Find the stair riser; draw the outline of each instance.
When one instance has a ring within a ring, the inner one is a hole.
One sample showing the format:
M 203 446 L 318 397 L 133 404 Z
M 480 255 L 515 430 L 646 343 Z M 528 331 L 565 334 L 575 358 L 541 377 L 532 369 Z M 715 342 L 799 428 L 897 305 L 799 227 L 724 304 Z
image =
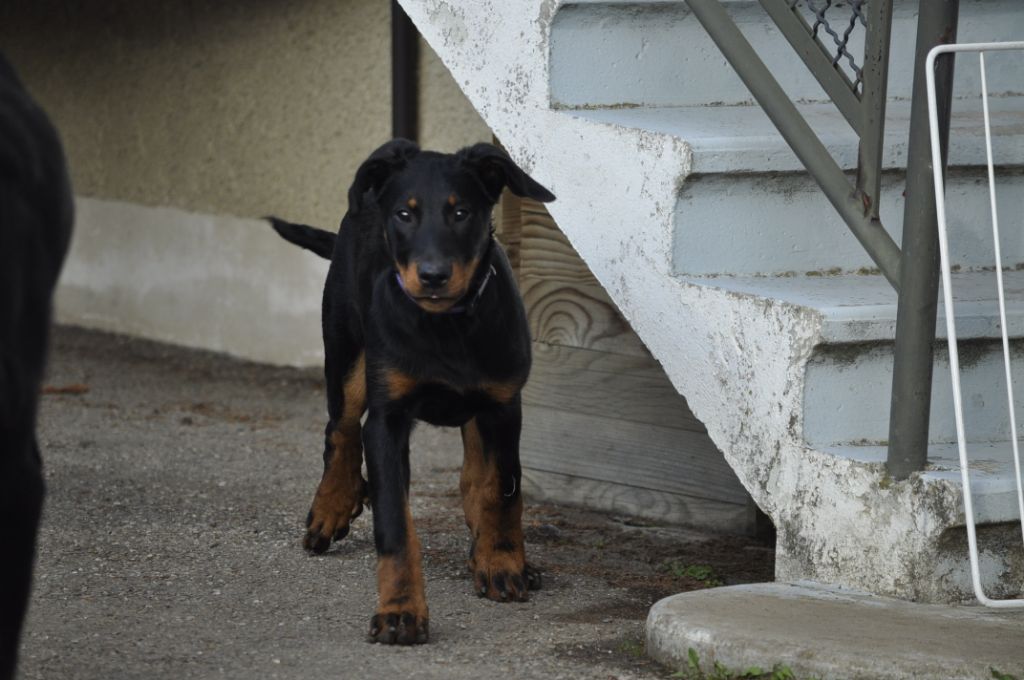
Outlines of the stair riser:
M 684 3 L 651 2 L 608 4 L 601 2 L 569 3 L 560 7 L 552 26 L 550 56 L 550 90 L 552 105 L 571 108 L 632 105 L 647 106 L 681 106 L 751 103 L 751 95 Z M 757 2 L 728 2 L 729 11 L 762 59 L 794 100 L 825 101 L 827 97 L 807 70 L 795 63 L 793 52 Z M 961 2 L 959 42 L 1019 39 L 1024 32 L 1024 17 L 1014 0 L 976 0 Z M 910 90 L 915 39 L 917 2 L 906 0 L 895 3 L 889 92 L 904 98 Z M 993 57 L 990 62 L 989 81 L 992 92 L 1020 91 L 1019 64 L 1011 58 Z M 980 92 L 977 68 L 957 68 L 955 91 L 959 95 Z M 858 28 L 851 37 L 851 54 L 863 54 L 863 31 Z M 834 28 L 845 30 L 845 20 L 840 20 Z M 832 10 L 845 18 L 845 10 Z
M 803 432 L 805 440 L 815 448 L 847 444 L 878 444 L 888 441 L 893 358 L 892 344 L 879 345 L 837 345 L 818 348 L 807 366 L 804 400 Z M 962 393 L 967 439 L 978 442 L 1008 440 L 1010 431 L 1001 345 L 998 341 L 971 341 L 960 344 Z M 943 341 L 937 348 L 932 385 L 931 420 L 929 435 L 930 442 L 956 442 L 956 436 L 950 372 L 946 346 Z M 1015 375 L 1024 375 L 1024 344 L 1016 340 L 1011 349 L 1011 362 Z M 1024 426 L 1024 386 L 1017 385 L 1015 411 L 1020 426 Z
M 677 203 L 673 260 L 676 273 L 689 276 L 802 275 L 834 271 L 853 272 L 876 266 L 812 179 L 806 175 L 715 175 L 688 181 Z M 953 262 L 964 268 L 989 267 L 994 264 L 987 183 L 983 171 L 953 171 L 947 183 L 947 213 Z M 886 175 L 880 211 L 882 220 L 894 240 L 900 241 L 904 207 L 903 174 Z M 1000 216 L 1009 226 L 1018 215 L 1024 200 L 1024 176 L 1014 175 L 997 179 Z M 1003 262 L 1006 267 L 1024 261 L 1024 234 L 1018 229 L 1004 228 L 1002 238 Z

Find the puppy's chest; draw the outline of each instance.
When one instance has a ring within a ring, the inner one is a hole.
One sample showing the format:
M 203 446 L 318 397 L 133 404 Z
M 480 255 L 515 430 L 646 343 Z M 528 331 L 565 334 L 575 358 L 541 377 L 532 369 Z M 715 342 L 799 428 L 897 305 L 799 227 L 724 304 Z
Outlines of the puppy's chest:
M 502 392 L 483 386 L 466 389 L 459 389 L 444 383 L 421 383 L 410 396 L 409 402 L 416 418 L 439 426 L 460 426 L 469 420 L 481 410 L 492 406 L 496 403 L 508 403 L 519 390 Z

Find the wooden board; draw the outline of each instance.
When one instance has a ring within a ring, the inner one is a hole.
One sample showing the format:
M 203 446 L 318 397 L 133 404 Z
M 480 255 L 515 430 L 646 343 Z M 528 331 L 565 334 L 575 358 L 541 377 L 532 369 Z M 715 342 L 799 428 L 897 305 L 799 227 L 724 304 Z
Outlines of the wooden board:
M 519 211 L 522 218 L 519 264 L 520 286 L 534 340 L 550 344 L 586 348 L 649 358 L 649 352 L 624 319 L 615 305 L 544 209 L 536 202 L 522 198 Z
M 534 341 L 534 367 L 524 394 L 524 422 L 521 451 L 525 488 L 536 497 L 717 530 L 743 532 L 751 529 L 749 496 L 698 421 L 618 309 L 541 204 L 509 195 L 503 206 L 503 239 L 515 253 L 517 273 Z
M 747 507 L 736 504 L 696 498 L 678 494 L 626 486 L 621 484 L 586 479 L 575 476 L 528 469 L 523 470 L 523 488 L 527 498 L 533 501 L 550 501 L 598 509 L 670 523 L 688 525 L 721 532 L 746 533 L 750 525 L 750 512 Z
M 535 341 L 555 345 L 585 348 L 640 357 L 651 357 L 648 351 L 599 286 L 570 285 L 562 282 L 524 275 L 521 279 L 520 289 L 526 308 L 532 336 Z
M 560 409 L 615 420 L 622 420 L 704 433 L 705 427 L 690 411 L 685 399 L 677 393 L 660 366 L 653 358 L 607 353 L 573 347 L 533 343 L 533 367 L 524 394 L 524 401 L 530 405 Z
M 745 505 L 747 494 L 722 455 L 706 435 L 682 430 L 609 419 L 524 404 L 524 422 L 521 443 L 521 458 L 524 467 L 641 488 Z
M 525 260 L 521 272 L 521 276 L 531 276 L 590 286 L 601 286 L 597 280 L 550 216 L 540 204 L 529 200 L 522 200 L 518 211 L 522 222 L 521 231 Z
M 503 247 L 508 257 L 514 273 L 518 281 L 521 259 L 520 253 L 521 247 L 522 224 L 521 201 L 506 189 L 496 211 L 500 214 L 494 223 L 496 228 L 496 237 Z

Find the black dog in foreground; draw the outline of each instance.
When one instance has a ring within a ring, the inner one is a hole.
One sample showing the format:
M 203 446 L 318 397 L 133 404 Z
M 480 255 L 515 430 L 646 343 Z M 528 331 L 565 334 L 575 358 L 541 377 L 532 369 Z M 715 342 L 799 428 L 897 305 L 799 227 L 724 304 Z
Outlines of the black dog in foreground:
M 464 455 L 460 486 L 466 521 L 473 539 L 469 562 L 478 595 L 497 601 L 524 601 L 540 583 L 539 573 L 525 562 L 519 452 L 521 420 L 520 393 L 531 367 L 530 335 L 523 305 L 506 255 L 492 235 L 491 212 L 503 188 L 543 202 L 555 197 L 520 169 L 501 149 L 482 143 L 449 155 L 420 150 L 414 143 L 398 139 L 381 146 L 360 167 L 348 194 L 349 208 L 338 234 L 270 218 L 275 229 L 287 240 L 331 260 L 323 297 L 323 328 L 329 421 L 325 432 L 324 471 L 307 519 L 306 548 L 319 554 L 348 533 L 350 521 L 361 513 L 367 493 L 372 507 L 378 563 L 379 605 L 369 627 L 372 642 L 411 644 L 428 641 L 428 617 L 418 542 L 409 507 L 409 438 L 416 419 L 439 425 L 461 427 Z M 360 473 L 365 445 L 369 484 Z
M 6 60 L 0 54 L 0 552 L 0 679 L 13 678 L 22 622 L 29 596 L 36 535 L 45 491 L 35 433 L 37 406 L 42 381 L 51 313 L 51 297 L 68 246 L 73 218 L 71 191 L 62 150 L 57 134 L 41 109 L 32 101 Z

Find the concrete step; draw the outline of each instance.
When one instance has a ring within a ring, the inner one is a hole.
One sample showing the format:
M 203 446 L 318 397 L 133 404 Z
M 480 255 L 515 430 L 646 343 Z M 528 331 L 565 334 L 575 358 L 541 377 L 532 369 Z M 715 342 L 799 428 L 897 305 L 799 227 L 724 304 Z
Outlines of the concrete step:
M 676 273 L 693 276 L 748 275 L 800 275 L 832 271 L 851 272 L 875 267 L 870 258 L 759 107 L 731 107 L 609 109 L 567 112 L 585 122 L 642 135 L 654 133 L 679 140 L 689 154 L 675 210 L 675 239 L 673 262 Z M 966 268 L 992 265 L 987 184 L 983 130 L 979 101 L 956 101 L 951 134 L 947 202 L 954 262 Z M 1007 97 L 991 101 L 1000 214 L 1012 224 L 1024 199 L 1024 178 L 1018 170 L 1024 165 L 1024 97 Z M 887 111 L 887 131 L 883 167 L 890 171 L 884 176 L 880 209 L 883 224 L 898 243 L 903 230 L 905 150 L 909 133 L 909 102 L 892 102 Z M 842 168 L 855 170 L 858 141 L 835 108 L 827 104 L 801 104 L 799 108 Z M 1004 264 L 1024 262 L 1024 231 L 1008 229 L 1003 237 Z
M 552 107 L 579 108 L 639 106 L 695 106 L 715 104 L 751 104 L 751 95 L 683 1 L 610 2 L 601 0 L 577 0 L 561 4 L 552 22 L 550 42 L 550 96 Z M 731 1 L 724 3 L 741 30 L 794 101 L 823 102 L 829 99 L 800 62 L 757 1 Z M 1024 32 L 1024 13 L 1019 12 L 1016 0 L 968 0 L 961 3 L 960 42 L 1018 39 Z M 895 3 L 889 79 L 893 98 L 903 98 L 910 90 L 916 29 L 917 1 L 899 0 Z M 1013 59 L 1005 56 L 990 62 L 990 84 L 996 92 L 1020 92 L 1020 85 Z M 979 92 L 977 69 L 956 69 L 956 93 Z M 833 8 L 828 15 L 840 32 L 845 29 L 850 14 L 847 6 Z M 858 25 L 851 35 L 850 50 L 853 55 L 863 55 L 863 29 Z
M 1020 677 L 1024 672 L 1024 610 L 997 611 L 976 606 L 949 606 L 917 604 L 806 583 L 797 584 L 773 583 L 710 589 L 673 596 L 657 602 L 649 613 L 646 626 L 647 654 L 672 668 L 687 671 L 692 649 L 704 671 L 709 675 L 717 662 L 737 675 L 755 666 L 770 672 L 774 666 L 786 666 L 799 678 L 897 680 L 912 678 L 980 679 L 996 677 Z
M 897 311 L 897 295 L 881 275 L 718 279 L 714 283 L 729 290 L 799 306 L 821 318 L 821 335 L 806 364 L 801 424 L 804 441 L 815 447 L 851 444 L 881 444 L 888 439 L 894 341 Z M 1010 432 L 994 271 L 960 272 L 953 279 L 961 362 L 961 374 L 967 435 L 970 441 L 988 442 L 1009 440 Z M 937 346 L 933 381 L 930 441 L 940 443 L 956 442 L 950 371 L 946 346 L 942 341 Z M 1008 333 L 1013 340 L 1011 363 L 1016 375 L 1022 375 L 1024 360 L 1020 339 L 1024 337 L 1024 271 L 1011 271 L 1003 273 L 1007 302 Z M 1024 388 L 1018 384 L 1014 407 L 1018 420 L 1024 425 Z M 938 338 L 946 339 L 945 315 L 941 308 L 935 329 Z
M 1011 441 L 994 442 L 970 442 L 967 448 L 975 520 L 978 525 L 1008 523 L 1017 523 L 1020 518 Z M 941 484 L 948 485 L 959 493 L 962 488 L 961 466 L 959 460 L 957 445 L 953 443 L 941 443 L 929 445 L 927 469 L 919 476 L 923 484 Z M 888 448 L 883 445 L 820 446 L 821 451 L 845 460 L 882 466 L 885 462 Z M 950 523 L 950 527 L 964 527 L 962 506 L 959 515 Z M 1024 452 L 1024 445 L 1019 441 L 1018 445 Z
M 563 112 L 579 119 L 616 127 L 656 133 L 680 139 L 688 146 L 691 164 L 685 170 L 691 176 L 805 172 L 803 166 L 762 109 L 756 106 L 699 106 L 663 107 L 599 108 Z M 972 98 L 955 101 L 952 111 L 949 162 L 952 167 L 984 165 L 986 161 L 981 99 Z M 1024 97 L 1017 95 L 990 99 L 990 105 L 995 161 L 1000 166 L 1024 166 Z M 800 102 L 797 108 L 841 167 L 851 171 L 857 168 L 858 139 L 833 104 Z M 910 117 L 910 101 L 890 101 L 887 106 L 883 166 L 887 171 L 905 169 Z
M 715 284 L 738 294 L 762 296 L 766 300 L 799 307 L 818 317 L 820 332 L 804 368 L 802 408 L 793 424 L 794 436 L 801 437 L 807 446 L 846 461 L 882 466 L 886 458 L 892 383 L 893 343 L 896 319 L 896 294 L 885 280 L 878 275 L 793 278 L 741 278 L 716 280 Z M 957 313 L 965 423 L 979 523 L 1013 522 L 1019 520 L 998 312 L 993 271 L 954 274 L 953 285 Z M 921 477 L 924 484 L 946 484 L 958 495 L 961 484 L 947 347 L 945 317 L 941 307 L 935 330 L 938 339 L 932 391 L 929 468 Z M 1004 282 L 1008 298 L 1007 312 L 1008 332 L 1014 339 L 1010 363 L 1018 377 L 1024 369 L 1024 354 L 1020 350 L 1024 333 L 1024 271 L 1005 272 Z M 1014 410 L 1019 423 L 1024 423 L 1024 388 L 1018 382 Z M 962 517 L 951 525 L 963 525 Z

